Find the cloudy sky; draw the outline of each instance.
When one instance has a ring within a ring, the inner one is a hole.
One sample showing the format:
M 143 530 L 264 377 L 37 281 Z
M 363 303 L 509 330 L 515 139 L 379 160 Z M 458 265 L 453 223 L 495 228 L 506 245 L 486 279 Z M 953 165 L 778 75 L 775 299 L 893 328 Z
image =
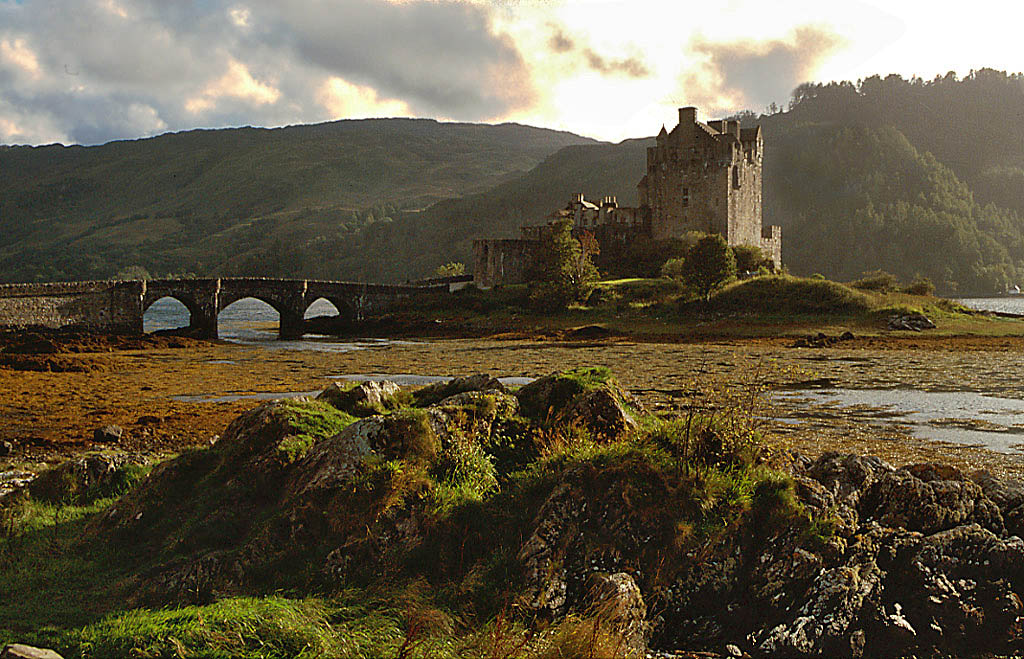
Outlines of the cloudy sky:
M 806 80 L 858 79 L 875 73 L 925 77 L 986 67 L 1012 71 L 1024 70 L 1018 23 L 1006 14 L 1016 2 L 977 0 L 955 12 L 936 2 L 889 0 L 724 0 L 696 3 L 685 0 L 0 0 L 0 144 L 97 143 L 192 128 L 247 125 L 274 126 L 347 118 L 409 116 L 480 122 L 514 121 L 566 130 L 611 141 L 652 134 L 664 123 L 673 126 L 676 106 L 697 105 L 705 119 L 745 109 L 760 111 L 773 101 L 784 106 L 793 87 Z

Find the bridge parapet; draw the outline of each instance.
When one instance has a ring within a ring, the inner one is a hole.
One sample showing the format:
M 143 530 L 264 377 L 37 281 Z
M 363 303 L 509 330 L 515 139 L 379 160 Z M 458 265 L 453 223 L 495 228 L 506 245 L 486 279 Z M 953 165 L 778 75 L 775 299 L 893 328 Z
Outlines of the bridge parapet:
M 135 281 L 91 281 L 79 282 L 0 285 L 0 326 L 17 329 L 39 327 L 54 329 L 69 328 L 118 333 L 142 333 L 142 283 Z

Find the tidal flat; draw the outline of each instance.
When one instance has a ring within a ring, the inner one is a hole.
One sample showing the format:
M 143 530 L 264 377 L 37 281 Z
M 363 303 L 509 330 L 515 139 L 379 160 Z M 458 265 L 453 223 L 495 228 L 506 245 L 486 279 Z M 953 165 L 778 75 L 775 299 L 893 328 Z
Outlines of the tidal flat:
M 1012 337 L 875 337 L 824 348 L 796 348 L 792 338 L 666 343 L 625 340 L 561 341 L 545 339 L 434 339 L 375 343 L 347 352 L 284 349 L 271 342 L 261 346 L 184 340 L 141 346 L 88 346 L 59 354 L 59 371 L 0 369 L 0 439 L 13 445 L 11 454 L 0 459 L 0 470 L 35 469 L 93 449 L 120 450 L 154 459 L 213 441 L 233 418 L 268 397 L 298 395 L 323 389 L 339 376 L 404 374 L 423 376 L 452 376 L 483 372 L 510 378 L 533 378 L 572 367 L 606 366 L 653 411 L 679 413 L 696 407 L 747 406 L 763 420 L 760 431 L 780 460 L 796 451 L 811 458 L 831 449 L 875 455 L 897 465 L 936 460 L 969 469 L 985 468 L 1000 476 L 1024 477 L 1024 455 L 1015 442 L 1024 443 L 1024 417 L 985 417 L 999 412 L 999 400 L 1024 401 L 1024 340 Z M 974 397 L 947 415 L 934 415 L 922 422 L 897 401 L 909 392 L 964 392 Z M 92 431 L 110 424 L 123 427 L 125 436 L 115 445 L 96 445 Z M 855 400 L 858 391 L 872 392 L 864 402 Z

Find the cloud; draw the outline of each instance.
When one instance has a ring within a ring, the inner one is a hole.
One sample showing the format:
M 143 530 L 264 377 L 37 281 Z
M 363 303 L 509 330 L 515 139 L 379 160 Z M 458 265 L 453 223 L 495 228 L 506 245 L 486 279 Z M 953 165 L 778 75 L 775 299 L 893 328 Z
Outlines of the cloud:
M 228 71 L 219 79 L 210 84 L 200 95 L 186 101 L 184 109 L 193 114 L 200 114 L 216 106 L 217 98 L 228 97 L 251 101 L 255 106 L 276 103 L 282 93 L 276 88 L 269 84 L 256 80 L 245 65 L 231 57 L 228 62 Z
M 40 78 L 42 74 L 36 54 L 28 46 L 24 38 L 10 39 L 0 40 L 0 60 L 6 64 L 17 68 L 35 79 Z
M 536 97 L 529 70 L 515 44 L 495 28 L 494 7 L 484 3 L 455 0 L 210 0 L 199 2 L 99 0 L 34 0 L 22 3 L 0 2 L 0 142 L 72 141 L 86 144 L 201 126 L 276 125 L 322 121 L 342 116 L 417 115 L 476 121 L 495 119 L 532 104 Z
M 337 77 L 333 77 L 324 83 L 319 93 L 320 102 L 328 111 L 332 117 L 346 117 L 355 118 L 411 116 L 411 110 L 405 102 L 393 99 L 382 99 L 373 88 L 355 85 Z
M 601 54 L 588 45 L 581 45 L 561 28 L 555 27 L 554 32 L 548 42 L 550 48 L 555 54 L 576 55 L 578 63 L 604 75 L 619 75 L 632 78 L 644 78 L 649 76 L 651 72 L 641 57 L 635 55 L 623 58 L 612 58 Z
M 787 38 L 767 41 L 713 42 L 698 38 L 691 42 L 690 51 L 700 59 L 703 64 L 683 74 L 675 104 L 696 105 L 713 115 L 727 114 L 743 109 L 761 110 L 772 102 L 784 103 L 794 87 L 810 79 L 822 62 L 844 45 L 844 40 L 834 32 L 814 26 L 804 26 L 795 29 Z

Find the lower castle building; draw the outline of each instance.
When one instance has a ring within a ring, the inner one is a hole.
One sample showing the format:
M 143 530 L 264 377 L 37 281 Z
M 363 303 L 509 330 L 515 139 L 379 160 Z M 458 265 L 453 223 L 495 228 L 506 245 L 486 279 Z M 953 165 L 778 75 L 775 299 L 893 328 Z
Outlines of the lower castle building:
M 619 207 L 615 197 L 605 197 L 598 205 L 585 200 L 582 194 L 576 194 L 566 208 L 549 216 L 549 223 L 567 217 L 573 218 L 574 231 L 588 231 L 594 234 L 603 252 L 618 243 L 641 238 L 657 240 L 680 238 L 692 231 L 721 234 L 729 244 L 758 246 L 776 266 L 781 265 L 781 227 L 762 227 L 762 184 L 763 140 L 760 126 L 743 129 L 738 121 L 722 120 L 705 123 L 697 121 L 695 107 L 679 109 L 679 123 L 670 133 L 663 127 L 656 139 L 656 145 L 647 149 L 647 170 L 638 184 L 639 208 Z M 503 283 L 521 283 L 547 225 L 521 227 L 521 239 L 474 240 L 474 283 L 484 288 Z

